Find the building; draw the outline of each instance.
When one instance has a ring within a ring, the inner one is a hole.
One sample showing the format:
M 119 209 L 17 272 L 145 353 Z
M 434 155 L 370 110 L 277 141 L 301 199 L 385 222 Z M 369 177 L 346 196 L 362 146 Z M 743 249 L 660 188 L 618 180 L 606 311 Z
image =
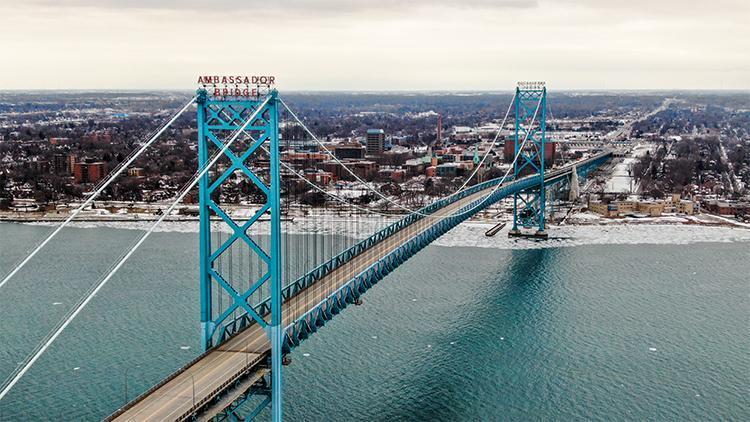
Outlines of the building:
M 89 163 L 75 163 L 73 174 L 76 184 L 85 183 L 95 183 L 102 179 L 106 174 L 106 163 L 102 162 L 93 162 Z
M 454 126 L 452 129 L 452 134 L 453 140 L 464 140 L 473 139 L 477 136 L 475 132 L 471 127 L 465 126 Z
M 714 200 L 703 201 L 702 206 L 707 210 L 712 213 L 721 215 L 732 216 L 745 215 L 750 214 L 750 203 L 727 200 L 722 200 L 712 199 Z
M 673 193 L 670 201 L 665 202 L 664 212 L 669 213 L 692 215 L 695 213 L 695 207 L 693 201 L 682 199 L 680 193 Z
M 139 177 L 143 177 L 143 173 L 144 169 L 139 167 L 135 167 L 133 168 L 129 168 L 128 171 L 128 176 L 137 178 Z
M 355 174 L 362 179 L 372 180 L 377 176 L 379 167 L 378 164 L 372 161 L 362 160 L 356 161 L 347 161 L 343 163 Z M 339 162 L 332 160 L 322 163 L 323 170 L 330 173 L 338 180 L 346 180 L 351 181 L 356 180 Z
M 39 174 L 40 173 L 49 173 L 50 169 L 50 166 L 48 161 L 36 159 L 33 159 L 29 164 L 29 168 L 34 172 Z
M 646 217 L 658 217 L 665 213 L 692 215 L 696 212 L 692 201 L 681 199 L 679 194 L 673 194 L 669 200 L 645 201 L 629 200 L 605 202 L 597 201 L 590 201 L 588 205 L 589 210 L 605 217 L 621 217 L 625 216 Z
M 74 154 L 68 154 L 67 159 L 67 165 L 66 170 L 68 175 L 73 175 L 74 171 L 74 168 L 77 161 L 77 156 Z
M 305 169 L 317 166 L 328 159 L 327 153 L 321 152 L 304 152 L 286 151 L 281 153 L 281 157 L 283 161 L 291 163 L 295 167 Z
M 53 171 L 57 174 L 70 174 L 70 170 L 68 168 L 68 158 L 63 154 L 54 154 L 53 159 Z
M 381 167 L 378 172 L 378 176 L 380 180 L 389 180 L 393 182 L 399 183 L 403 182 L 406 176 L 406 170 L 401 168 L 391 167 Z
M 406 160 L 404 166 L 408 175 L 411 176 L 416 176 L 424 173 L 426 168 L 432 166 L 437 166 L 438 162 L 437 157 L 429 155 L 423 157 Z
M 613 201 L 608 203 L 597 201 L 589 201 L 588 206 L 589 210 L 605 217 L 621 217 L 625 216 L 648 217 L 656 217 L 661 216 L 664 208 L 664 204 L 659 202 L 645 201 Z
M 363 159 L 365 156 L 366 149 L 362 144 L 355 142 L 350 143 L 343 143 L 336 145 L 334 151 L 334 155 L 339 159 Z
M 316 171 L 312 170 L 304 173 L 305 178 L 310 181 L 320 186 L 325 186 L 330 184 L 334 181 L 334 177 L 332 173 L 319 170 Z
M 544 145 L 544 150 L 545 168 L 551 167 L 554 163 L 556 152 L 556 142 L 546 141 Z M 514 138 L 506 138 L 503 151 L 503 157 L 505 162 L 510 163 L 514 161 L 515 155 L 515 145 Z M 527 147 L 530 143 L 530 141 L 527 141 Z M 523 141 L 519 140 L 519 144 Z
M 465 168 L 459 163 L 454 163 L 446 163 L 436 166 L 436 172 L 437 176 L 442 177 L 450 177 L 448 178 L 456 177 L 463 174 Z
M 52 137 L 50 138 L 49 139 L 50 145 L 59 145 L 70 141 L 70 138 L 64 137 Z
M 367 155 L 379 155 L 383 153 L 385 146 L 385 135 L 383 129 L 368 129 L 366 136 L 366 151 Z
M 54 154 L 52 164 L 52 171 L 57 174 L 62 175 L 72 175 L 76 161 L 76 155 L 72 154 Z

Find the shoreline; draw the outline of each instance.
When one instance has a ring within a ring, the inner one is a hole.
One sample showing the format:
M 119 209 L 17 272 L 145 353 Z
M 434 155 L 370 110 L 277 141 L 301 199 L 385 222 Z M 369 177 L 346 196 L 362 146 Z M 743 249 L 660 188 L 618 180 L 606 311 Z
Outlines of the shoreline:
M 630 225 L 640 226 L 649 225 L 670 225 L 677 226 L 681 225 L 711 227 L 729 227 L 741 229 L 750 229 L 750 224 L 737 221 L 728 216 L 722 216 L 711 214 L 682 215 L 670 214 L 654 217 L 635 218 L 631 217 L 610 218 L 587 212 L 573 212 L 562 221 L 551 225 L 568 226 L 607 226 Z M 104 214 L 92 215 L 80 215 L 69 224 L 84 223 L 145 223 L 157 221 L 161 216 L 154 214 Z M 29 223 L 33 224 L 60 223 L 66 220 L 71 214 L 66 212 L 53 215 L 38 213 L 34 215 L 23 215 L 4 213 L 0 213 L 0 222 L 25 224 Z M 335 219 L 348 220 L 352 218 L 367 219 L 363 214 L 338 212 L 334 210 L 321 208 L 305 214 L 286 214 L 281 217 L 282 222 L 290 223 L 324 217 Z M 513 220 L 510 215 L 497 219 L 489 219 L 478 215 L 471 218 L 466 222 L 494 225 Z M 192 223 L 200 221 L 198 216 L 172 215 L 164 218 L 163 223 Z M 228 215 L 236 222 L 246 222 L 252 217 L 246 213 L 238 214 L 230 211 Z M 395 220 L 407 215 L 393 213 L 392 218 Z M 212 215 L 211 222 L 222 222 L 220 218 Z M 266 217 L 262 217 L 257 220 L 264 223 L 271 220 Z

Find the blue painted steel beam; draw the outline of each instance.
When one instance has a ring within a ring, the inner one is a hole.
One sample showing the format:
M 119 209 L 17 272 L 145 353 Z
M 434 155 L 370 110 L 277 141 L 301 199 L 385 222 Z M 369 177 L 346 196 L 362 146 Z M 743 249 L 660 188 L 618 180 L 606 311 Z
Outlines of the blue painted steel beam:
M 237 320 L 229 317 L 236 311 L 240 311 L 245 319 L 245 326 L 250 320 L 265 328 L 271 342 L 271 381 L 270 398 L 272 417 L 275 422 L 280 422 L 282 415 L 281 396 L 282 387 L 281 366 L 282 358 L 281 295 L 282 291 L 281 254 L 280 159 L 278 125 L 279 100 L 277 90 L 270 90 L 267 103 L 264 98 L 231 99 L 210 97 L 202 88 L 198 93 L 198 144 L 199 165 L 203 166 L 210 160 L 209 146 L 223 150 L 222 134 L 239 130 L 250 116 L 254 119 L 245 129 L 253 138 L 243 153 L 236 153 L 228 148 L 222 153 L 232 163 L 212 180 L 208 174 L 199 181 L 200 225 L 200 266 L 201 340 L 203 349 L 207 350 L 223 341 L 228 334 L 237 330 Z M 250 220 L 241 225 L 236 223 L 221 207 L 212 196 L 236 171 L 240 171 L 266 195 L 266 201 Z M 231 248 L 235 242 L 241 242 L 267 266 L 267 272 L 251 282 L 247 288 L 240 288 L 215 266 L 216 261 Z M 246 233 L 266 212 L 270 212 L 269 250 L 265 250 Z M 232 230 L 232 235 L 220 245 L 211 245 L 211 212 Z M 260 152 L 262 147 L 268 151 L 270 164 L 268 171 L 268 186 L 256 172 L 263 171 L 262 167 L 253 167 L 246 162 Z M 259 314 L 248 298 L 263 285 L 269 285 L 270 295 L 266 301 L 265 313 Z M 213 298 L 214 287 L 222 294 L 226 294 L 232 299 L 229 304 L 214 303 Z
M 517 180 L 522 174 L 530 169 L 533 173 L 541 176 L 540 180 L 544 180 L 546 168 L 545 159 L 546 129 L 546 103 L 547 97 L 546 88 L 536 89 L 528 89 L 518 86 L 514 101 L 515 120 L 514 143 L 514 156 L 518 154 L 518 159 L 514 163 L 514 176 Z M 545 217 L 546 195 L 543 181 L 540 182 L 537 188 L 514 194 L 512 232 L 518 232 L 520 226 L 529 228 L 537 225 L 537 231 L 541 233 L 545 231 Z M 524 140 L 526 140 L 526 147 L 521 150 Z

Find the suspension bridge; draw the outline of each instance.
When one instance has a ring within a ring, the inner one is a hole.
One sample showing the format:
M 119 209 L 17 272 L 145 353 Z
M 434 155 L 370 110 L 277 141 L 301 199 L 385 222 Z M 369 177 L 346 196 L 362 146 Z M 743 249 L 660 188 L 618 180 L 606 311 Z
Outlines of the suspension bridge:
M 543 83 L 519 83 L 496 136 L 465 182 L 453 193 L 420 208 L 411 209 L 372 186 L 328 149 L 272 88 L 262 95 L 254 90 L 252 96 L 211 95 L 204 88 L 92 190 L 92 194 L 0 281 L 0 288 L 99 195 L 193 104 L 197 107 L 199 169 L 160 216 L 89 290 L 2 385 L 0 401 L 159 225 L 197 186 L 200 212 L 199 252 L 200 330 L 203 353 L 107 417 L 111 421 L 214 420 L 254 419 L 269 406 L 273 421 L 282 420 L 282 369 L 286 355 L 348 306 L 362 304 L 362 295 L 413 255 L 462 222 L 506 198 L 513 200 L 513 225 L 508 235 L 546 238 L 547 193 L 582 179 L 612 156 L 608 151 L 553 169 L 545 161 L 547 91 Z M 279 123 L 284 115 L 313 139 L 318 151 L 327 155 L 374 197 L 393 208 L 391 212 L 357 203 L 308 179 L 303 173 L 282 159 L 282 151 L 290 151 L 289 139 L 279 137 Z M 512 111 L 514 116 L 514 161 L 502 177 L 480 181 L 480 172 L 494 148 Z M 248 219 L 241 222 L 221 207 L 221 187 L 236 183 L 242 178 L 260 200 Z M 336 209 L 319 209 L 301 205 L 293 191 L 314 191 L 338 205 Z M 347 218 L 335 218 L 343 210 Z M 296 217 L 282 219 L 283 213 Z

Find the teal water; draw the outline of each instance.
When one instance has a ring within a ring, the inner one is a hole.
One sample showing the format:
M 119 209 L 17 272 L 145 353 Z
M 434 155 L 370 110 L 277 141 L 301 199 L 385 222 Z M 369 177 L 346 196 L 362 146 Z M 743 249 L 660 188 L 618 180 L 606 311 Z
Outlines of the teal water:
M 288 420 L 468 420 L 750 420 L 750 242 L 677 245 L 617 245 L 515 250 L 428 246 L 364 296 L 364 306 L 349 308 L 292 353 L 293 364 L 285 368 L 285 410 Z M 124 403 L 126 393 L 131 398 L 196 355 L 198 351 L 196 268 L 196 233 L 157 233 L 96 298 L 0 405 L 0 420 L 98 420 Z M 0 376 L 4 379 L 81 295 L 140 232 L 99 228 L 67 230 L 23 272 L 0 291 Z M 49 227 L 0 224 L 0 273 L 6 272 Z

